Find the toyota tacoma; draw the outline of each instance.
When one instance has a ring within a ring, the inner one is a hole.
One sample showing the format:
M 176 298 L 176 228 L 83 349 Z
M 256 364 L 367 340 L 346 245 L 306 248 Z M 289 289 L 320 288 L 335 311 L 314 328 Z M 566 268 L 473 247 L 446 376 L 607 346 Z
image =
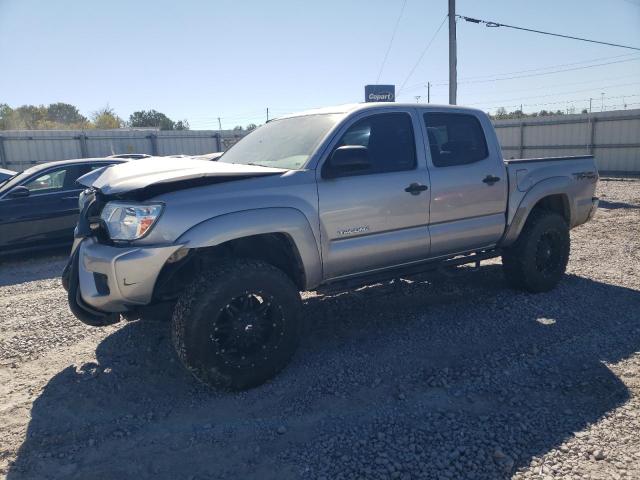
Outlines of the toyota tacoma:
M 202 382 L 228 389 L 251 388 L 273 377 L 289 362 L 301 338 L 301 290 L 346 289 L 359 285 L 416 274 L 430 268 L 463 265 L 501 256 L 507 283 L 530 292 L 550 291 L 564 275 L 569 256 L 571 229 L 589 221 L 598 206 L 595 191 L 598 175 L 593 156 L 505 160 L 489 117 L 479 110 L 452 106 L 370 103 L 318 109 L 275 119 L 250 133 L 213 163 L 184 158 L 139 160 L 91 172 L 79 180 L 87 188 L 80 197 L 81 212 L 70 260 L 62 276 L 71 311 L 84 323 L 97 326 L 145 316 L 153 306 L 170 305 L 172 340 L 181 361 Z

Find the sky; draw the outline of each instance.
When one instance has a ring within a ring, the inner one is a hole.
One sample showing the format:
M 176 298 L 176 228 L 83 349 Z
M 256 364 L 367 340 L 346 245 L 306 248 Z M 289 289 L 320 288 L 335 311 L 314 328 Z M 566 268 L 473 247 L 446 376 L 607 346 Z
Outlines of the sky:
M 397 101 L 427 102 L 427 82 L 432 83 L 430 103 L 448 103 L 448 32 L 446 23 L 447 0 L 333 0 L 210 1 L 196 0 L 0 0 L 0 102 L 14 106 L 63 102 L 74 104 L 87 116 L 108 104 L 125 120 L 135 110 L 157 109 L 174 120 L 187 119 L 193 129 L 217 129 L 220 116 L 223 129 L 265 121 L 267 107 L 271 117 L 315 107 L 363 101 L 365 84 L 384 83 L 396 85 Z M 529 111 L 588 108 L 591 97 L 593 111 L 640 107 L 640 52 L 503 28 L 491 28 L 459 20 L 457 24 L 458 60 L 458 103 L 492 112 L 499 107 Z M 640 47 L 640 0 L 457 0 L 457 13 L 496 22 Z

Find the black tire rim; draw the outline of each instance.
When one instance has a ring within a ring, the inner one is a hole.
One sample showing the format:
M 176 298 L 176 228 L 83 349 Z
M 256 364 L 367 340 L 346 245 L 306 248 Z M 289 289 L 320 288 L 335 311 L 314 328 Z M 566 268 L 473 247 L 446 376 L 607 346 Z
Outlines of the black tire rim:
M 212 332 L 210 338 L 214 344 L 217 354 L 221 357 L 225 365 L 236 368 L 253 367 L 260 362 L 266 361 L 279 347 L 284 337 L 284 316 L 281 307 L 274 303 L 273 297 L 261 292 L 246 292 L 231 299 L 218 313 L 213 322 Z
M 546 277 L 550 277 L 556 274 L 560 269 L 562 257 L 561 239 L 557 232 L 549 231 L 543 233 L 539 238 L 536 246 L 535 261 L 537 270 Z

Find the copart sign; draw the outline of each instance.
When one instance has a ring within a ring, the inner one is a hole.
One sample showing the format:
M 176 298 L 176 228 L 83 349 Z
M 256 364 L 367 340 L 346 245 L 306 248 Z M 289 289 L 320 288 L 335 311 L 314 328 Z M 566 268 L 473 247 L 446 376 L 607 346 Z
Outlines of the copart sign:
M 395 102 L 395 85 L 365 85 L 365 102 Z

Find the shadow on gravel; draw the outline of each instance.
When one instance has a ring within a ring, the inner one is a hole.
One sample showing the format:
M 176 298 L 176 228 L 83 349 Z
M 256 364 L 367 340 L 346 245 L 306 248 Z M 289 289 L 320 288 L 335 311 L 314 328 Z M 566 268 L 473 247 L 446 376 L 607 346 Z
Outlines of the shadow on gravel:
M 569 275 L 558 289 L 547 294 L 529 295 L 505 288 L 499 266 L 491 265 L 472 273 L 465 270 L 456 278 L 426 277 L 414 282 L 375 286 L 332 297 L 313 297 L 305 301 L 305 315 L 310 327 L 295 362 L 272 382 L 245 393 L 231 394 L 210 391 L 190 378 L 174 358 L 164 324 L 149 322 L 128 323 L 97 346 L 97 364 L 69 367 L 53 376 L 33 405 L 28 433 L 8 474 L 8 480 L 39 478 L 103 479 L 146 478 L 340 478 L 340 472 L 364 478 L 392 478 L 391 470 L 400 472 L 400 478 L 503 478 L 609 413 L 630 398 L 624 383 L 602 362 L 618 362 L 640 348 L 640 328 L 637 322 L 639 292 Z
M 16 254 L 3 254 L 0 258 L 0 286 L 13 285 L 28 282 L 60 277 L 69 254 L 69 247 L 63 247 L 33 252 Z
M 624 202 L 615 202 L 603 200 L 599 200 L 599 207 L 607 209 L 640 209 L 640 205 L 632 204 Z

